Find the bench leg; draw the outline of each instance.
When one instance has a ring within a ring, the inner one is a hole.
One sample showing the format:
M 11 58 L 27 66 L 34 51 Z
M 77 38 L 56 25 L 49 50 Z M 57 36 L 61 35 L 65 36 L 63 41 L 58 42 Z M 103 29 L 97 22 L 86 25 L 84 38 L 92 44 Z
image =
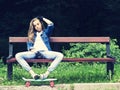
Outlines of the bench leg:
M 110 76 L 110 80 L 111 78 L 114 74 L 114 62 L 107 62 L 107 76 L 111 75 Z
M 12 80 L 13 68 L 13 64 L 12 63 L 8 63 L 7 66 L 7 76 L 8 80 Z

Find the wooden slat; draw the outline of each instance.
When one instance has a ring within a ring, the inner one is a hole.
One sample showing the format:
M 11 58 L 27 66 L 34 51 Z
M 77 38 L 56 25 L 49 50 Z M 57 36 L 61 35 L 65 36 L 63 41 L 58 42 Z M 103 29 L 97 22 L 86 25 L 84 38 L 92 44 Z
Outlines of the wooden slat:
M 63 60 L 61 61 L 66 62 L 115 62 L 115 59 L 111 58 L 63 58 Z M 30 63 L 31 62 L 37 63 L 38 62 L 52 62 L 52 60 L 46 59 L 27 59 L 29 60 L 25 60 Z M 16 62 L 16 59 L 14 58 L 10 58 L 12 59 L 7 60 L 7 63 Z
M 115 59 L 111 58 L 64 58 L 63 61 L 72 62 L 115 62 Z
M 27 42 L 27 37 L 9 37 L 9 43 L 18 43 Z
M 110 38 L 108 37 L 51 37 L 51 41 L 54 42 L 99 42 L 104 43 L 105 41 L 105 43 L 110 41 Z
M 53 42 L 89 42 L 102 43 L 106 43 L 110 41 L 110 38 L 108 37 L 50 37 L 50 41 Z M 27 42 L 27 37 L 9 37 L 9 43 L 20 43 Z

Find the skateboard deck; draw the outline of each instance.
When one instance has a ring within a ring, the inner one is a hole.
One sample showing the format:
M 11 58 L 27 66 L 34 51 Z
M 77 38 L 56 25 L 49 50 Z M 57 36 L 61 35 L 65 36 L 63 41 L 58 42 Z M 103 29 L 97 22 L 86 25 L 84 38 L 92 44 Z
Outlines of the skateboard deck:
M 54 78 L 49 78 L 41 80 L 42 79 L 36 79 L 38 80 L 32 79 L 27 79 L 23 77 L 22 78 L 26 83 L 25 82 L 26 87 L 29 87 L 32 81 L 33 82 L 42 82 L 49 81 L 50 82 L 50 86 L 53 87 L 54 87 L 54 81 L 58 79 Z

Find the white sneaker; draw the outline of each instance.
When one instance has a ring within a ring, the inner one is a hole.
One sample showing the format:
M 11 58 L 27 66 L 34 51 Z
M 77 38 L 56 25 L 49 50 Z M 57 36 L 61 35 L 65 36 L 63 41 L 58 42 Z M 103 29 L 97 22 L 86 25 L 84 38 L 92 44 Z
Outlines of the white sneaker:
M 40 74 L 40 79 L 42 80 L 47 78 L 49 76 L 46 74 Z
M 40 77 L 40 76 L 36 74 L 37 75 L 31 76 L 34 77 L 32 78 L 36 80 L 41 78 Z

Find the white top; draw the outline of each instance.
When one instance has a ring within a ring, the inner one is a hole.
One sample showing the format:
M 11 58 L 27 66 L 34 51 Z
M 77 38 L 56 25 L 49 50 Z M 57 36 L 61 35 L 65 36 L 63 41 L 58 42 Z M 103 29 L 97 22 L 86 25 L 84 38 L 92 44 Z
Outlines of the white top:
M 37 35 L 35 41 L 33 48 L 36 50 L 34 51 L 44 50 L 48 50 L 48 49 L 44 43 L 41 37 L 42 32 L 37 32 L 36 35 Z

